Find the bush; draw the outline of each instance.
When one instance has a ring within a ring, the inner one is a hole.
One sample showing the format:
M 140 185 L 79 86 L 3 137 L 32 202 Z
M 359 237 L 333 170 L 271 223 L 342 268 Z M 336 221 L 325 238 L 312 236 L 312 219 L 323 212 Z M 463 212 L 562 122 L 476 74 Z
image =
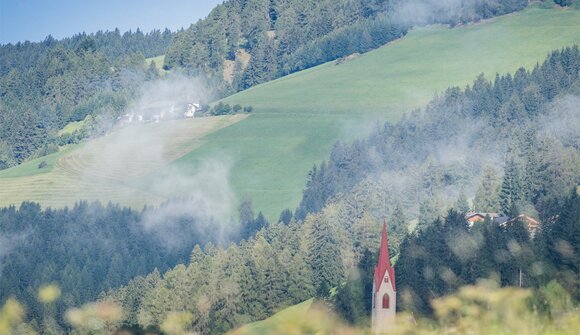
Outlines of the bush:
M 29 159 L 32 159 L 42 157 L 59 151 L 59 149 L 58 145 L 53 143 L 49 143 L 39 148 L 34 152 L 32 154 Z
M 212 108 L 208 108 L 209 113 L 208 114 L 213 116 L 226 115 L 232 115 L 237 114 L 241 112 L 249 113 L 253 110 L 252 106 L 246 106 L 242 107 L 241 105 L 237 104 L 232 107 L 228 104 L 224 104 L 223 102 L 220 102 L 217 104 Z

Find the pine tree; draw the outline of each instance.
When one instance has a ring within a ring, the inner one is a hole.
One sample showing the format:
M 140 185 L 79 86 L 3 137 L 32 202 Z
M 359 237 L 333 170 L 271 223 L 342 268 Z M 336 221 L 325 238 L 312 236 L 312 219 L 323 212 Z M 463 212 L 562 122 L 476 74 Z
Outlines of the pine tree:
M 563 206 L 558 221 L 544 223 L 541 229 L 539 241 L 545 241 L 544 258 L 544 263 L 550 266 L 551 273 L 561 285 L 565 287 L 567 291 L 572 293 L 576 301 L 580 300 L 580 280 L 578 276 L 580 270 L 580 197 L 577 191 L 573 190 Z
M 328 222 L 322 214 L 311 215 L 307 218 L 309 246 L 308 262 L 312 270 L 313 282 L 318 296 L 327 297 L 329 294 L 330 289 L 337 286 L 341 281 L 344 276 L 344 272 L 338 233 L 335 226 Z
M 291 222 L 293 216 L 291 210 L 287 208 L 281 212 L 278 222 L 281 222 L 287 225 Z
M 428 197 L 421 202 L 419 209 L 419 220 L 418 224 L 417 229 L 422 230 L 432 224 L 438 217 L 438 211 L 431 197 Z
M 496 212 L 500 209 L 499 202 L 499 194 L 500 180 L 495 169 L 488 167 L 483 170 L 481 178 L 480 185 L 478 186 L 474 200 L 474 208 L 476 211 L 487 212 Z
M 408 226 L 407 219 L 403 210 L 403 207 L 399 201 L 396 201 L 395 204 L 392 215 L 391 215 L 389 223 L 389 229 L 396 235 L 403 236 L 407 234 L 408 230 Z
M 500 207 L 501 213 L 505 215 L 509 215 L 517 204 L 522 198 L 522 192 L 521 181 L 519 171 L 517 165 L 513 159 L 508 159 L 506 163 L 503 180 L 500 191 L 499 198 Z
M 458 198 L 455 204 L 455 208 L 460 214 L 465 215 L 469 210 L 469 204 L 463 188 L 461 188 Z
M 247 238 L 251 236 L 254 231 L 255 233 L 254 226 L 254 213 L 252 207 L 252 203 L 250 199 L 246 198 L 240 205 L 238 209 L 240 226 L 241 230 L 241 234 L 242 238 Z

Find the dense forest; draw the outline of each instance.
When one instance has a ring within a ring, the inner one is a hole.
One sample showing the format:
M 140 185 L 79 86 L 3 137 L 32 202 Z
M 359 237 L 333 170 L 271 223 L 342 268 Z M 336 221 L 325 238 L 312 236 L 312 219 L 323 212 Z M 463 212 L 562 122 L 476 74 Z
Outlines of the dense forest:
M 28 317 L 42 327 L 58 329 L 65 325 L 63 317 L 65 310 L 96 299 L 99 293 L 126 284 L 133 277 L 153 272 L 156 276 L 179 263 L 186 262 L 194 245 L 210 243 L 221 246 L 249 236 L 268 224 L 262 214 L 255 215 L 250 202 L 245 200 L 240 207 L 240 221 L 222 223 L 227 229 L 216 229 L 221 225 L 212 218 L 202 217 L 193 213 L 175 212 L 176 208 L 191 204 L 184 198 L 167 202 L 156 208 L 144 208 L 141 212 L 111 204 L 104 206 L 99 203 L 78 202 L 74 207 L 61 209 L 42 209 L 38 203 L 25 202 L 18 208 L 13 206 L 0 209 L 0 305 L 4 304 L 10 296 L 17 298 L 29 308 Z M 48 283 L 57 283 L 64 294 L 54 307 L 54 314 L 48 317 L 36 298 L 37 289 Z
M 580 51 L 574 47 L 553 52 L 546 61 L 531 71 L 519 70 L 513 75 L 497 76 L 493 83 L 481 76 L 466 89 L 451 88 L 431 102 L 426 109 L 398 122 L 381 126 L 366 139 L 349 144 L 338 143 L 329 161 L 311 173 L 302 204 L 294 216 L 289 209 L 283 212 L 278 223 L 267 224 L 240 243 L 221 248 L 211 245 L 194 248 L 188 264 L 179 265 L 161 277 L 157 274 L 134 278 L 128 285 L 102 294 L 100 300 L 120 304 L 127 313 L 119 324 L 138 324 L 143 327 L 159 325 L 176 310 L 191 313 L 186 328 L 204 334 L 217 334 L 242 324 L 267 317 L 280 308 L 317 296 L 329 302 L 348 320 L 357 323 L 367 321 L 369 272 L 374 265 L 382 217 L 388 217 L 391 255 L 399 254 L 396 269 L 402 297 L 401 308 L 424 316 L 432 312 L 427 300 L 455 292 L 462 285 L 475 283 L 479 278 L 493 278 L 503 286 L 518 285 L 521 269 L 524 287 L 542 287 L 553 281 L 578 300 L 577 258 L 579 206 L 575 185 L 580 184 L 580 144 L 576 132 L 580 61 Z M 520 213 L 539 216 L 544 224 L 532 240 L 524 222 L 515 220 L 503 227 L 488 221 L 470 229 L 463 214 L 470 208 L 461 185 L 471 194 L 478 184 L 483 184 L 473 205 L 476 209 L 491 203 L 493 208 L 512 217 Z M 490 167 L 504 172 L 493 179 L 485 164 L 435 155 L 446 141 L 457 143 L 460 138 L 466 143 L 464 159 L 481 149 L 481 157 L 505 157 Z M 413 191 L 412 184 L 399 185 L 406 193 L 396 188 L 399 175 L 416 172 L 421 194 Z M 553 128 L 549 120 L 571 125 L 575 129 Z M 361 155 L 337 154 L 338 148 L 356 151 Z M 409 218 L 420 217 L 419 224 L 413 229 L 408 224 Z M 332 193 L 322 193 L 324 186 L 336 187 Z M 467 124 L 473 124 L 467 137 L 463 138 Z M 334 178 L 319 181 L 332 172 Z M 429 206 L 424 204 L 434 198 L 438 200 Z M 543 309 L 541 296 L 535 303 Z
M 156 56 L 164 53 L 174 35 L 168 29 L 162 32 L 157 30 L 144 34 L 139 30 L 122 34 L 117 30 L 111 32 L 100 32 L 88 35 L 83 33 L 66 39 L 56 40 L 50 36 L 40 43 L 25 42 L 0 46 L 0 170 L 19 164 L 25 160 L 58 151 L 59 146 L 75 142 L 90 134 L 82 133 L 59 135 L 58 131 L 70 122 L 84 120 L 89 114 L 96 124 L 109 120 L 113 120 L 121 113 L 138 91 L 141 83 L 157 78 L 159 74 L 157 68 L 145 65 L 145 57 Z
M 235 92 L 284 75 L 356 53 L 362 53 L 381 46 L 405 35 L 408 29 L 415 24 L 448 24 L 453 26 L 477 21 L 523 9 L 529 4 L 527 0 L 460 1 L 440 2 L 425 0 L 404 1 L 396 0 L 327 0 L 323 1 L 307 0 L 241 0 L 225 2 L 214 9 L 207 18 L 178 33 L 168 49 L 165 64 L 168 68 L 185 67 L 213 76 L 223 92 Z

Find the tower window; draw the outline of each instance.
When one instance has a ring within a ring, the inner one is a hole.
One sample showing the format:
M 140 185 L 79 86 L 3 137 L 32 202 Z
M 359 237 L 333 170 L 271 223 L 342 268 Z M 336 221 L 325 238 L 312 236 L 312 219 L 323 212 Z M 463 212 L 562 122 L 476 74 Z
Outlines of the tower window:
M 383 296 L 382 302 L 382 306 L 385 310 L 386 309 L 390 308 L 390 298 L 388 294 L 386 292 Z

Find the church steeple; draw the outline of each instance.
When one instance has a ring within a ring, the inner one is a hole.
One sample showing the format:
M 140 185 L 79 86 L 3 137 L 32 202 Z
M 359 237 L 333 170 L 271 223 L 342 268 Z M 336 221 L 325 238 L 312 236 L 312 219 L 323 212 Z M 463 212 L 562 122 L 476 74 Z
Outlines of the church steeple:
M 380 279 L 384 278 L 386 272 L 388 272 L 393 291 L 396 291 L 395 276 L 394 268 L 391 265 L 389 252 L 388 247 L 388 240 L 386 226 L 386 218 L 383 225 L 381 240 L 378 263 L 375 269 L 375 275 L 374 273 L 375 285 L 376 285 L 375 290 L 378 291 L 380 285 L 383 281 Z
M 388 246 L 388 241 L 386 225 L 386 219 L 383 225 L 378 263 L 374 270 L 374 278 L 372 290 L 372 328 L 374 334 L 380 334 L 390 331 L 394 325 L 396 312 L 396 295 L 395 272 L 391 264 Z

